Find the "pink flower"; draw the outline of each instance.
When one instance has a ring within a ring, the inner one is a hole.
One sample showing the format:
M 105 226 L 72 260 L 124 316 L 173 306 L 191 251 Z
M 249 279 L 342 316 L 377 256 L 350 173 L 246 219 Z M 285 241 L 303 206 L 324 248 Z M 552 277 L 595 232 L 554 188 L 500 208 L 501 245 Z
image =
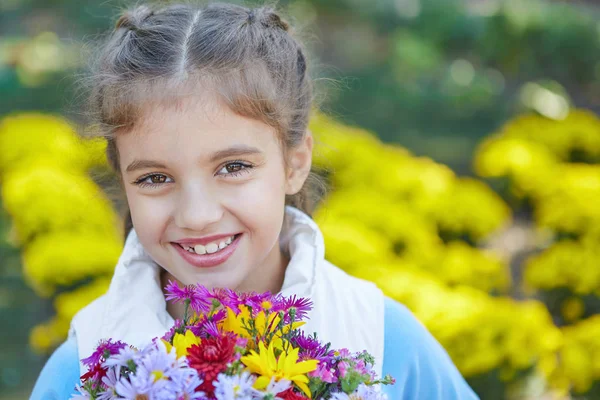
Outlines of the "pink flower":
M 338 368 L 340 377 L 345 377 L 348 371 L 348 364 L 344 361 L 342 361 L 338 363 Z
M 309 375 L 310 377 L 314 377 L 318 378 L 322 381 L 328 383 L 333 383 L 337 382 L 337 380 L 335 376 L 327 365 L 323 364 L 320 364 L 315 371 L 310 372 Z

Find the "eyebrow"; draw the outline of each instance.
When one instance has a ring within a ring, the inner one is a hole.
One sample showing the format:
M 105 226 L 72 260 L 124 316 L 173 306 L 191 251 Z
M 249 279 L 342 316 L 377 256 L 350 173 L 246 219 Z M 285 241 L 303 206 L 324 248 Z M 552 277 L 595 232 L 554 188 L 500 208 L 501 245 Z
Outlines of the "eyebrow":
M 126 172 L 130 172 L 141 169 L 154 168 L 160 168 L 165 169 L 166 167 L 165 165 L 161 163 L 156 161 L 146 160 L 134 160 L 132 163 L 127 166 L 126 171 Z
M 210 162 L 214 162 L 220 160 L 224 158 L 234 157 L 257 154 L 262 154 L 262 151 L 255 147 L 244 145 L 236 145 L 226 149 L 218 151 L 212 154 L 210 158 Z
M 237 145 L 213 153 L 210 158 L 210 162 L 215 162 L 222 159 L 230 157 L 236 157 L 255 154 L 263 154 L 258 148 L 244 145 Z M 141 169 L 158 168 L 166 169 L 167 167 L 161 162 L 149 160 L 135 160 L 126 167 L 126 172 L 130 172 Z

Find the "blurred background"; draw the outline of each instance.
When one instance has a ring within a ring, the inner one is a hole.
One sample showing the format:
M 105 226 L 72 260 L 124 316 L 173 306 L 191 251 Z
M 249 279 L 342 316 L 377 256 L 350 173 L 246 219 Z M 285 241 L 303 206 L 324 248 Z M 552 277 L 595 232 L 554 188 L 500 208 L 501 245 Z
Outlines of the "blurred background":
M 311 128 L 319 141 L 314 160 L 332 188 L 315 215 L 324 233 L 328 258 L 351 273 L 377 282 L 388 295 L 406 304 L 440 341 L 481 399 L 600 399 L 600 99 L 600 8 L 595 1 L 507 0 L 282 0 L 278 4 L 305 35 L 312 58 L 322 112 L 315 116 Z M 133 2 L 106 0 L 0 0 L 0 322 L 0 399 L 26 399 L 49 353 L 65 339 L 70 320 L 76 311 L 105 291 L 120 251 L 122 234 L 118 206 L 107 187 L 114 180 L 103 157 L 104 143 L 78 141 L 77 132 L 82 125 L 82 93 L 76 89 L 86 63 L 86 51 L 102 33 L 111 28 L 121 8 Z

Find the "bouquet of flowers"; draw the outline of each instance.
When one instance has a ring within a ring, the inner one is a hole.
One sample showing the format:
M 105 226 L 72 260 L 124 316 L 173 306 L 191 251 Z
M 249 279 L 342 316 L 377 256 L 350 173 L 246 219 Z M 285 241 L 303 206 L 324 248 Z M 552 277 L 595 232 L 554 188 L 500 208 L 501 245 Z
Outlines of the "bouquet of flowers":
M 312 306 L 311 301 L 305 298 L 285 297 L 279 295 L 250 293 L 240 294 L 228 289 L 209 290 L 199 285 L 181 287 L 171 281 L 166 288 L 167 300 L 184 304 L 184 320 L 176 320 L 174 327 L 161 338 L 156 338 L 144 348 L 138 349 L 120 341 L 107 340 L 100 343 L 92 355 L 82 360 L 88 369 L 77 388 L 78 393 L 71 400 L 91 399 L 174 400 L 205 399 L 229 400 L 238 399 L 279 399 L 288 400 L 317 399 L 385 399 L 380 385 L 395 383 L 389 375 L 380 380 L 372 370 L 374 359 L 368 352 L 350 353 L 347 349 L 335 350 L 317 340 L 316 334 L 307 335 L 299 329 Z

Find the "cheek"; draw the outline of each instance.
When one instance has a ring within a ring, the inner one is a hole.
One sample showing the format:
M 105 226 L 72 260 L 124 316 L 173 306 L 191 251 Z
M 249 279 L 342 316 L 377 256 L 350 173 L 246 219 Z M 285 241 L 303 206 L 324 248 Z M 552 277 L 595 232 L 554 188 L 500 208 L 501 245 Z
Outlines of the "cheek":
M 170 206 L 164 198 L 144 196 L 139 194 L 134 190 L 126 190 L 127 199 L 132 218 L 133 223 L 141 243 L 148 249 L 151 245 L 159 241 L 163 227 L 165 226 L 170 214 Z
M 261 174 L 260 178 L 253 180 L 236 189 L 236 194 L 231 196 L 224 196 L 223 200 L 226 207 L 230 212 L 238 216 L 248 228 L 256 227 L 258 228 L 253 230 L 263 230 L 267 227 L 272 227 L 274 223 L 282 218 L 285 201 L 285 182 L 283 172 L 278 170 L 272 170 L 265 173 Z M 279 229 L 276 225 L 274 228 Z

